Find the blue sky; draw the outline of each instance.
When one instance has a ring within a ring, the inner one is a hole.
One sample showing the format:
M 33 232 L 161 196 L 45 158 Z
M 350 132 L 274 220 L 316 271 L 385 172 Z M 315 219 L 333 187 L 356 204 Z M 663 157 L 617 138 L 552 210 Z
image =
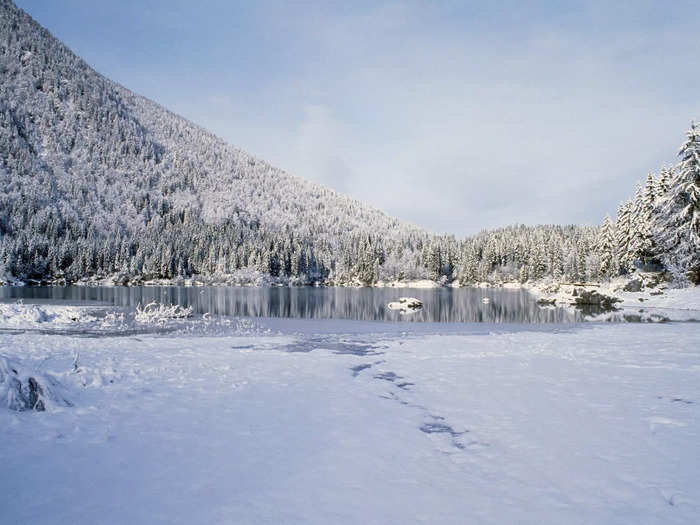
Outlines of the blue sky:
M 315 180 L 377 206 L 389 213 L 434 230 L 462 235 L 510 223 L 598 223 L 606 212 L 613 214 L 619 201 L 631 195 L 636 181 L 672 161 L 691 119 L 700 117 L 700 39 L 697 6 L 691 2 L 306 2 L 158 1 L 16 0 L 17 4 L 106 76 L 186 117 L 229 141 L 299 176 Z

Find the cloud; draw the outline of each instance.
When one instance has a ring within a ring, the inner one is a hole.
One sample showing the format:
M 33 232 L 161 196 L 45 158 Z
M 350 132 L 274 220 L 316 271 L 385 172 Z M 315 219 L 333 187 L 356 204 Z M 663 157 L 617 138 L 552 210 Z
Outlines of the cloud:
M 299 171 L 307 177 L 326 184 L 341 192 L 350 193 L 354 182 L 354 175 L 353 171 L 344 158 L 349 148 L 349 139 L 341 125 L 326 106 L 315 104 L 309 104 L 304 107 L 303 114 L 298 131 L 291 139 L 295 142 L 296 152 L 298 159 Z
M 686 125 L 699 106 L 687 97 L 687 86 L 698 82 L 698 70 L 683 67 L 698 46 L 692 34 L 649 27 L 632 27 L 618 18 L 630 16 L 630 9 L 614 14 L 600 26 L 601 11 L 592 7 L 581 14 L 589 18 L 579 25 L 557 27 L 529 19 L 530 30 L 513 27 L 514 38 L 508 38 L 508 26 L 498 28 L 503 40 L 433 27 L 422 23 L 424 12 L 403 10 L 381 9 L 353 16 L 318 18 L 300 23 L 308 38 L 313 34 L 324 74 L 312 67 L 309 77 L 314 79 L 314 97 L 334 106 L 334 118 L 343 124 L 345 133 L 307 145 L 305 156 L 325 156 L 341 148 L 333 141 L 342 140 L 343 161 L 352 168 L 352 193 L 396 215 L 437 229 L 464 233 L 515 222 L 596 222 L 633 191 L 633 183 L 672 158 Z M 318 167 L 306 173 L 340 189 L 341 181 Z M 440 17 L 431 11 L 426 18 Z

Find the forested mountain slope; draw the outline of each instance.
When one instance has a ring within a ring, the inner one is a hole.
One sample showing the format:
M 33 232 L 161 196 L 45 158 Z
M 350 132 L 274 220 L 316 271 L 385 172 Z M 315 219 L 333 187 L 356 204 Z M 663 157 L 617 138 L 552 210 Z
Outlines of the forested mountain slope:
M 0 183 L 4 189 L 0 197 L 0 231 L 4 258 L 13 273 L 29 277 L 66 273 L 71 276 L 130 267 L 131 272 L 164 276 L 232 270 L 252 265 L 275 275 L 280 272 L 324 278 L 334 269 L 348 277 L 374 263 L 379 247 L 393 251 L 405 243 L 419 247 L 429 236 L 417 228 L 321 186 L 292 176 L 227 144 L 201 128 L 101 76 L 10 1 L 0 0 Z

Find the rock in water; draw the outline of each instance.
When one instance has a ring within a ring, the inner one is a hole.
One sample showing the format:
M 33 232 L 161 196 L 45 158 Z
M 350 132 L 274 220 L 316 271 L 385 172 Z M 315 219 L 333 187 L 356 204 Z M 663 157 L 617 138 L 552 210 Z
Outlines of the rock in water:
M 392 310 L 398 310 L 402 313 L 410 313 L 418 311 L 423 308 L 423 303 L 419 300 L 415 298 L 406 297 L 402 297 L 397 301 L 388 303 L 388 308 Z
M 624 291 L 631 292 L 640 292 L 642 288 L 642 284 L 643 284 L 641 279 L 634 279 L 627 282 L 623 288 Z
M 575 298 L 574 303 L 577 306 L 597 306 L 606 310 L 610 310 L 615 309 L 615 303 L 622 301 L 618 298 L 605 295 L 595 291 L 587 291 L 583 289 L 579 289 L 574 291 L 576 293 L 572 294 Z

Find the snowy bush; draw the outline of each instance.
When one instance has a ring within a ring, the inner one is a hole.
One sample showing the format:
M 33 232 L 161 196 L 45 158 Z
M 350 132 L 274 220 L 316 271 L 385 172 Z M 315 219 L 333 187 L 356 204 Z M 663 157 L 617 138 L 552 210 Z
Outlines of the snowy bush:
M 46 322 L 48 317 L 45 311 L 36 305 L 10 304 L 0 304 L 0 321 L 4 324 L 21 324 L 30 323 L 32 324 Z
M 54 395 L 51 388 L 57 385 L 56 381 L 35 371 L 26 370 L 17 363 L 10 361 L 7 357 L 0 355 L 0 404 L 8 409 L 18 411 L 45 411 L 50 400 L 58 401 L 62 404 L 68 404 L 66 401 Z
M 141 308 L 139 304 L 136 309 L 135 320 L 140 323 L 146 323 L 151 324 L 160 323 L 164 323 L 169 320 L 176 319 L 182 319 L 189 318 L 192 314 L 193 310 L 191 306 L 186 308 L 179 305 L 164 305 L 156 302 L 152 302 Z
M 111 312 L 107 312 L 102 320 L 101 325 L 104 328 L 111 328 L 116 327 L 123 326 L 125 321 L 123 313 Z

